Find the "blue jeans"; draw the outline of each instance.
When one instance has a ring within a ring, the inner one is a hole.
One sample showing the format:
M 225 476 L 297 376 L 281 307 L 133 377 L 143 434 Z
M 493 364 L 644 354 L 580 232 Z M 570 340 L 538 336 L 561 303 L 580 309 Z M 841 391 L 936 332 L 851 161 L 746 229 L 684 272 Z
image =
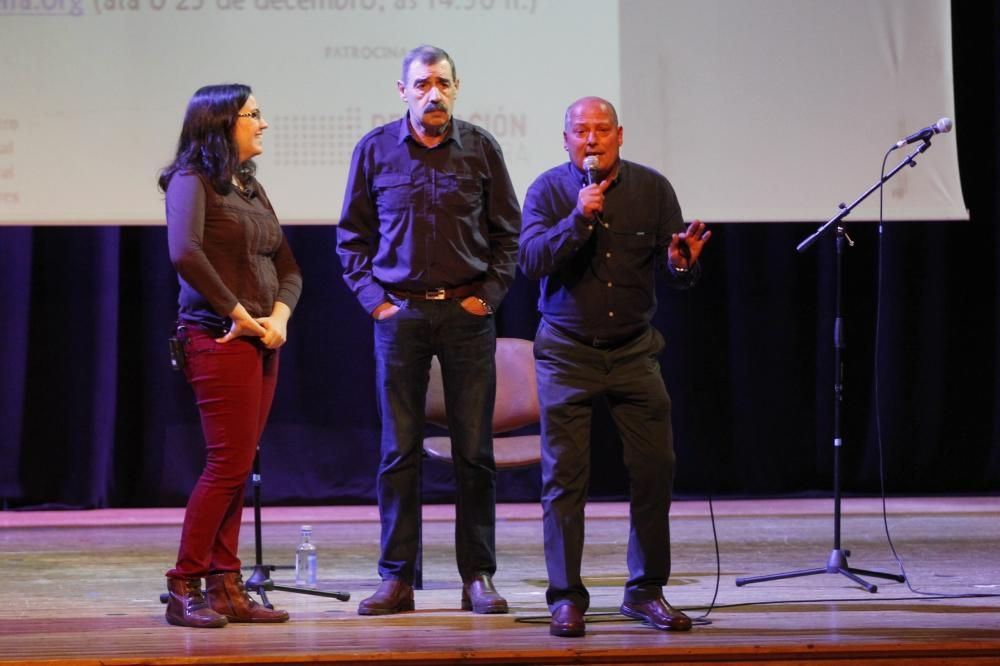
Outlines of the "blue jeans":
M 399 579 L 412 585 L 418 547 L 421 504 L 420 473 L 425 421 L 425 400 L 432 357 L 436 355 L 441 365 L 456 481 L 456 559 L 462 580 L 468 580 L 480 573 L 495 574 L 495 510 L 496 476 L 491 427 L 495 394 L 495 358 L 496 334 L 493 316 L 476 316 L 463 309 L 457 301 L 392 300 L 402 308 L 391 318 L 375 322 L 376 385 L 382 422 L 381 451 L 377 488 L 381 520 L 381 556 L 378 569 L 382 579 Z

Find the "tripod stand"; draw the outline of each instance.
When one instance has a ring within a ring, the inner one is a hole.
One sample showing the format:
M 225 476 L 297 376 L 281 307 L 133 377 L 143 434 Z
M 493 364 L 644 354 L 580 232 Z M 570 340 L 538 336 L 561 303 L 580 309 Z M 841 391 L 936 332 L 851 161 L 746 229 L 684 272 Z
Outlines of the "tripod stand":
M 267 596 L 267 591 L 274 590 L 333 598 L 347 602 L 350 598 L 350 594 L 345 592 L 327 591 L 275 584 L 270 578 L 270 572 L 276 570 L 277 566 L 263 563 L 261 528 L 261 502 L 260 497 L 261 485 L 260 462 L 260 449 L 258 445 L 255 455 L 252 474 L 255 546 L 255 561 L 253 572 L 245 582 L 246 589 L 259 595 L 265 607 L 272 608 Z
M 851 552 L 841 547 L 841 504 L 840 455 L 843 442 L 841 432 L 841 413 L 844 394 L 842 357 L 844 346 L 844 326 L 842 314 L 842 282 L 844 242 L 853 247 L 853 242 L 847 234 L 843 220 L 855 207 L 905 166 L 916 166 L 915 157 L 928 149 L 930 145 L 930 138 L 923 138 L 921 145 L 851 204 L 839 204 L 840 212 L 797 246 L 797 252 L 803 252 L 809 247 L 831 226 L 836 225 L 835 291 L 834 300 L 835 305 L 833 339 L 835 377 L 834 382 L 833 439 L 833 468 L 834 524 L 833 548 L 829 555 L 825 566 L 752 577 L 736 578 L 736 586 L 769 581 L 828 573 L 843 575 L 872 593 L 877 592 L 877 586 L 859 577 L 866 576 L 905 582 L 904 575 L 879 572 L 850 567 L 847 559 Z

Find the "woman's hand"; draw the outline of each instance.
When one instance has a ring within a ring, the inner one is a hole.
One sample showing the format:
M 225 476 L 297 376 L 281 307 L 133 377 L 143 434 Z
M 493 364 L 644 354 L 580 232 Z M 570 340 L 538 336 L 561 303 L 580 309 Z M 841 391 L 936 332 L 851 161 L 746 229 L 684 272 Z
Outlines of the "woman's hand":
M 255 321 L 266 331 L 262 337 L 262 341 L 267 348 L 272 349 L 276 349 L 282 346 L 287 341 L 287 323 L 291 315 L 291 311 L 286 304 L 279 301 L 275 303 L 270 316 L 259 318 Z
M 232 325 L 229 331 L 222 337 L 214 340 L 221 344 L 227 343 L 231 340 L 241 336 L 263 337 L 266 333 L 266 329 L 251 316 L 242 304 L 238 303 L 230 313 L 229 316 L 232 321 Z

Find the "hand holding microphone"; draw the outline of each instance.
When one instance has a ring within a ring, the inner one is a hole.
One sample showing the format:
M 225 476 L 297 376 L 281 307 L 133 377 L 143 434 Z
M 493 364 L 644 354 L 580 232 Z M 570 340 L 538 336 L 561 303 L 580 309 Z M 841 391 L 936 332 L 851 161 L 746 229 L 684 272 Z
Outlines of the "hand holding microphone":
M 583 161 L 583 168 L 586 174 L 586 181 L 588 185 L 599 184 L 599 174 L 598 170 L 599 162 L 599 157 L 595 155 L 588 155 Z
M 599 158 L 595 155 L 590 155 L 585 158 L 582 165 L 586 178 L 586 185 L 580 191 L 578 195 L 577 210 L 583 217 L 600 222 L 604 201 L 604 193 L 610 183 L 609 181 L 599 181 Z

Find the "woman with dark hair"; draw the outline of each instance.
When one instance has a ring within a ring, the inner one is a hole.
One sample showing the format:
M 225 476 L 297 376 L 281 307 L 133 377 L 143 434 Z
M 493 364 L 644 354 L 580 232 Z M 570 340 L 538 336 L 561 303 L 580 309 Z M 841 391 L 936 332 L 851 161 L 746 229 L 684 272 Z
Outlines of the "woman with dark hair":
M 281 347 L 286 341 L 287 322 L 301 293 L 301 274 L 269 200 L 256 178 L 252 158 L 262 153 L 262 133 L 268 126 L 248 85 L 229 84 L 202 87 L 188 103 L 175 158 L 162 172 L 158 184 L 165 193 L 169 253 L 180 283 L 177 338 L 181 344 L 185 375 L 195 394 L 207 447 L 206 464 L 187 504 L 177 562 L 167 574 L 169 594 L 165 617 L 170 624 L 193 627 L 221 627 L 230 622 L 284 622 L 288 612 L 265 608 L 247 594 L 240 571 L 238 544 L 245 486 L 274 396 Z M 205 577 L 207 598 L 202 592 L 201 579 Z

